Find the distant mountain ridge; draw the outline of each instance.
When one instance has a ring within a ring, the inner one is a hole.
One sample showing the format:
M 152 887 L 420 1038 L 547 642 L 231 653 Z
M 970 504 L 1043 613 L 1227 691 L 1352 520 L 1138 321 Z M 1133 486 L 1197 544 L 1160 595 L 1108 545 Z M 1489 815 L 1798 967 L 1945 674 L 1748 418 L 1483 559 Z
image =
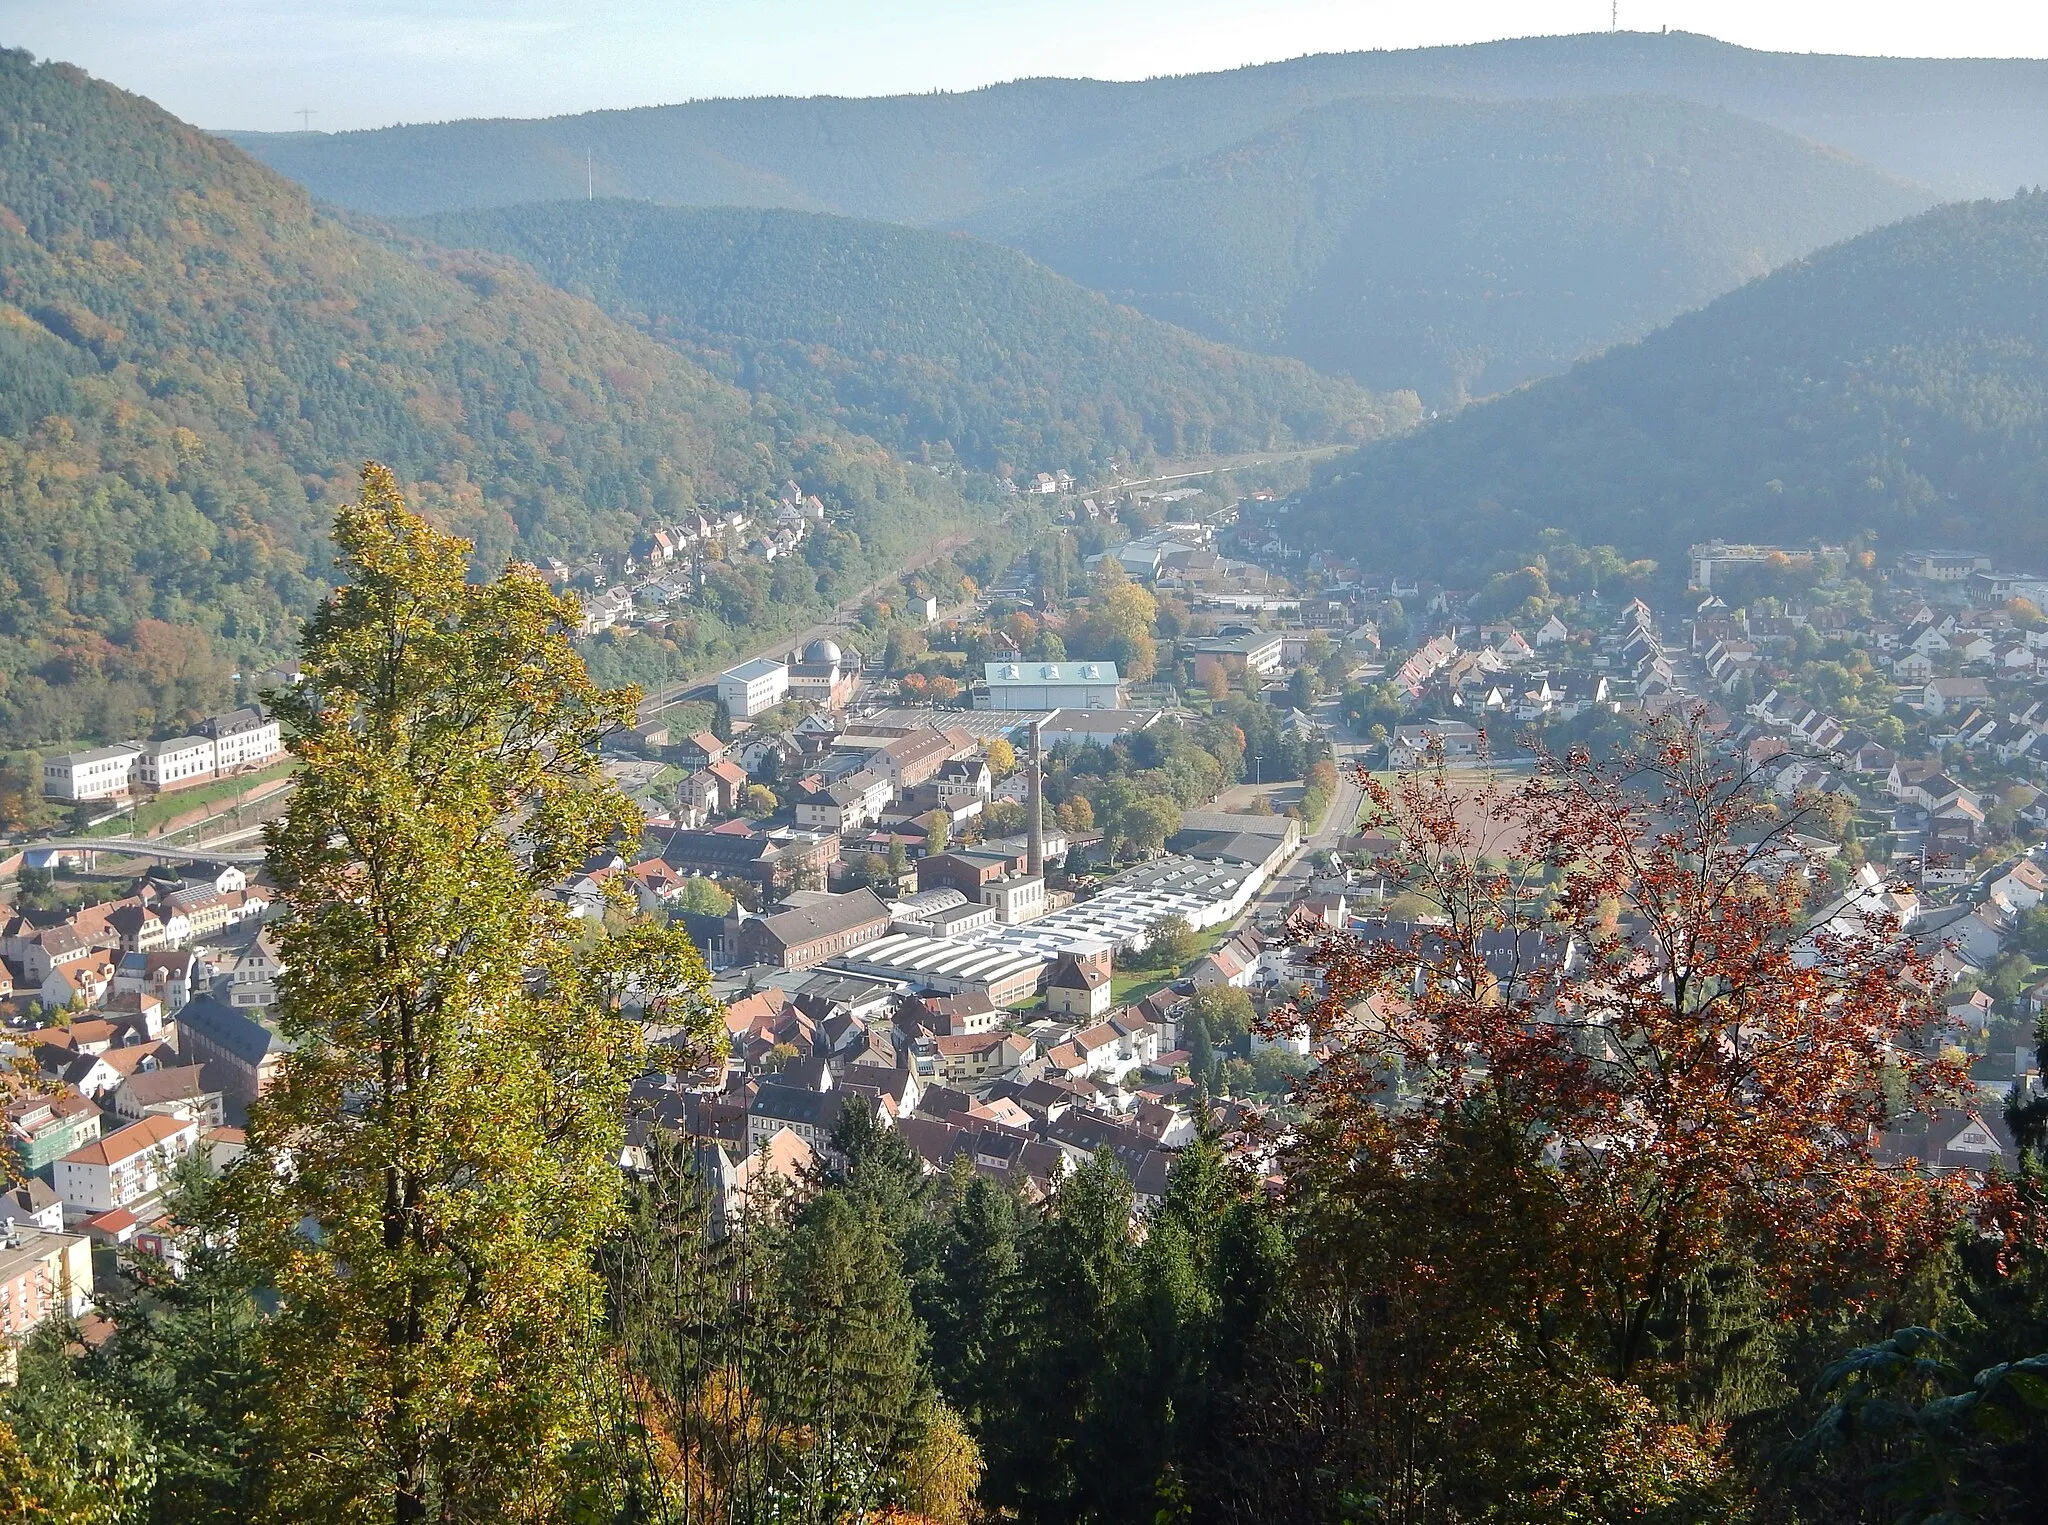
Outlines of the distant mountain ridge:
M 675 208 L 599 200 L 444 214 L 401 224 L 441 245 L 494 250 L 524 260 L 549 280 L 668 341 L 731 382 L 799 404 L 909 454 L 929 450 L 985 471 L 1086 470 L 1166 456 L 1239 452 L 1380 438 L 1416 422 L 1413 398 L 1378 398 L 1291 360 L 1244 354 L 1123 308 L 1000 245 L 898 225 L 781 210 Z
M 2008 194 L 2015 185 L 2048 182 L 2048 61 L 1897 59 L 1759 52 L 1697 35 L 1614 32 L 1374 53 L 1323 54 L 1229 71 L 1119 83 L 1035 78 L 963 93 L 871 98 L 712 100 L 527 121 L 479 120 L 346 133 L 230 133 L 245 148 L 332 202 L 397 216 L 583 196 L 588 152 L 599 193 L 680 204 L 778 206 L 918 223 L 1026 224 L 1055 214 L 1060 204 L 1269 131 L 1306 109 L 1362 95 L 1427 94 L 1503 100 L 1646 94 L 1671 96 L 1745 115 L 1850 153 L 1894 175 L 1954 195 Z
M 1969 545 L 2029 569 L 2048 567 L 2048 194 L 1947 205 L 1800 260 L 1630 345 L 1345 462 L 1296 510 L 1296 533 L 1390 567 L 1466 582 L 1523 562 L 1551 527 L 1584 545 L 1604 543 L 1675 566 L 1686 544 L 1717 536 L 1791 544 L 1868 534 L 1882 549 Z
M 1358 98 L 1314 109 L 1259 137 L 1103 191 L 1009 240 L 1076 280 L 1221 341 L 1295 357 L 1376 388 L 1413 387 L 1440 405 L 1504 391 L 1622 341 L 1817 247 L 1927 208 L 1934 198 L 1842 155 L 1742 117 L 1666 97 L 1487 102 L 1419 96 Z

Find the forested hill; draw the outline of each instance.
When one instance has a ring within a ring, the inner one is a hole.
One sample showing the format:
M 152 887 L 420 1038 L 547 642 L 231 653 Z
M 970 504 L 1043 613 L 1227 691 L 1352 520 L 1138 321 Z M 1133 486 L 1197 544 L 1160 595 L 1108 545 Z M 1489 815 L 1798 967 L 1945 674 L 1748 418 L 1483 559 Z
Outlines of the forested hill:
M 840 508 L 864 533 L 839 559 L 912 544 L 962 506 L 944 482 L 832 427 L 804 428 L 643 335 L 496 256 L 400 253 L 314 209 L 304 190 L 222 142 L 70 67 L 0 51 L 0 739 L 10 744 L 138 734 L 227 696 L 230 675 L 288 647 L 327 570 L 326 528 L 366 456 L 391 463 L 427 514 L 477 540 L 481 562 L 620 546 L 650 518 L 777 488 L 790 475 Z
M 1320 55 L 1232 71 L 1125 83 L 1034 79 L 964 93 L 872 98 L 718 100 L 527 121 L 471 121 L 339 134 L 237 133 L 237 140 L 329 201 L 383 213 L 406 214 L 583 196 L 588 153 L 599 193 L 680 204 L 780 206 L 922 223 L 955 223 L 1014 207 L 1013 222 L 1051 215 L 1063 203 L 1263 133 L 1311 107 L 1367 94 L 1428 94 L 1506 99 L 1655 93 L 1723 107 L 1827 144 L 1951 195 L 2007 194 L 2015 185 L 2048 182 L 2048 64 L 2039 61 L 1882 59 L 1755 52 L 1696 35 L 1623 32 L 1387 52 Z
M 1424 97 L 1371 97 L 1314 109 L 1261 137 L 1103 191 L 1032 228 L 1001 230 L 1047 264 L 1116 298 L 1225 342 L 1294 356 L 1376 388 L 1413 387 L 1444 405 L 1503 391 L 1649 329 L 1793 257 L 1927 207 L 1933 197 L 1849 158 L 1739 116 L 1665 97 L 1491 103 Z
M 1638 342 L 1350 461 L 1297 511 L 1301 532 L 1369 555 L 1377 565 L 1432 572 L 1460 583 L 1523 561 L 1546 527 L 1666 562 L 1710 535 L 1792 544 L 1874 531 L 1881 546 L 1974 546 L 2024 567 L 2048 567 L 2048 195 L 2036 193 L 2009 200 L 1948 205 L 1834 247 L 1731 294 Z
M 1414 422 L 1413 399 L 1378 399 L 1290 360 L 1244 354 L 1123 308 L 1010 250 L 961 235 L 816 214 L 745 209 L 686 210 L 618 200 L 446 214 L 405 224 L 438 244 L 514 254 L 554 282 L 655 333 L 734 382 L 798 403 L 904 451 L 932 450 L 986 471 L 1085 470 L 1111 461 L 1373 439 Z

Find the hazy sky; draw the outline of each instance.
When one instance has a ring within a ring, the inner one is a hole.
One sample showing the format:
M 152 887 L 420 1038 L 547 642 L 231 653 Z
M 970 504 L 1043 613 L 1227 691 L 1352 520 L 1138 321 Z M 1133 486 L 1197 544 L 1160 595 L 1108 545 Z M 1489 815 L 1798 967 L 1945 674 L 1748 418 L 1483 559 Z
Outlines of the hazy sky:
M 1197 0 L 0 0 L 0 44 L 72 61 L 205 127 L 283 129 L 298 127 L 297 108 L 312 108 L 314 128 L 337 129 L 482 115 L 533 116 L 733 94 L 876 94 L 963 87 L 1048 73 L 1122 79 L 1214 69 L 1323 51 L 1410 46 L 1605 29 L 1611 0 Z M 2024 0 L 1620 0 L 1620 25 L 1631 30 L 1685 29 L 1767 49 L 1935 56 L 2048 56 L 2048 2 Z

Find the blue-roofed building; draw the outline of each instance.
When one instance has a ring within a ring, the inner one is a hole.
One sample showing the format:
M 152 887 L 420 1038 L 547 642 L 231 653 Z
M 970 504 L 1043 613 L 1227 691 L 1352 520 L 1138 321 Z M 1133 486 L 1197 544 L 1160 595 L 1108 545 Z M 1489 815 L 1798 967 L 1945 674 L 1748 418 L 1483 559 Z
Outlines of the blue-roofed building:
M 1124 708 L 1125 700 L 1121 680 L 1115 663 L 1103 661 L 1044 662 L 1021 659 L 985 663 L 984 691 L 976 696 L 976 708 L 1006 711 L 1048 711 L 1060 709 L 1101 710 Z
M 232 1118 L 245 1115 L 248 1104 L 262 1094 L 293 1045 L 251 1011 L 238 1009 L 219 996 L 206 992 L 195 997 L 178 1010 L 179 1052 L 187 1064 L 201 1064 L 207 1084 L 221 1091 Z

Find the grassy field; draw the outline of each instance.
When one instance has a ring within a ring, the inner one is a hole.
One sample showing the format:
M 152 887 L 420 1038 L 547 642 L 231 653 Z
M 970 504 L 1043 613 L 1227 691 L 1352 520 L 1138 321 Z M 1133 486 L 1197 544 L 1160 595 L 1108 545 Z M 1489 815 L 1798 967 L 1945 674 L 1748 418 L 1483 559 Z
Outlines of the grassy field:
M 1112 974 L 1112 1006 L 1128 1005 L 1185 976 L 1186 968 L 1176 972 L 1146 969 L 1117 970 Z M 1195 960 L 1190 960 L 1189 969 L 1228 936 L 1231 930 L 1228 925 L 1219 925 L 1198 933 L 1200 948 Z
M 297 766 L 295 760 L 288 759 L 262 770 L 171 794 L 139 801 L 134 810 L 94 827 L 90 836 L 123 836 L 148 834 L 202 807 L 211 812 L 228 808 L 239 796 L 285 777 Z

